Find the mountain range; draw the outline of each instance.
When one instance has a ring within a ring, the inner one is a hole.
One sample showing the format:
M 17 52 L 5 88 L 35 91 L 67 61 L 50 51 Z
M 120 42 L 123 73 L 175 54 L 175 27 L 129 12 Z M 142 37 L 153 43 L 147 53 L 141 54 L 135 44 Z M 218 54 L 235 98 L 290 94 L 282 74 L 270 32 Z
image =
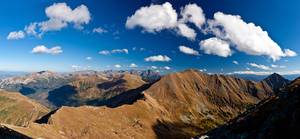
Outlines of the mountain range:
M 31 74 L 24 77 L 16 77 L 5 79 L 1 81 L 1 88 L 8 88 L 12 90 L 10 83 L 18 87 L 18 85 L 28 86 L 34 84 L 48 84 L 47 88 L 43 88 L 45 92 L 39 91 L 30 94 L 19 92 L 31 98 L 23 97 L 29 99 L 34 98 L 52 110 L 50 113 L 49 110 L 40 117 L 36 117 L 29 120 L 27 124 L 21 126 L 17 124 L 7 122 L 1 125 L 0 130 L 3 137 L 14 138 L 189 138 L 204 135 L 213 137 L 219 133 L 218 131 L 223 131 L 222 127 L 234 127 L 235 123 L 235 119 L 249 115 L 256 110 L 270 102 L 297 90 L 297 80 L 291 82 L 277 74 L 273 74 L 261 81 L 257 82 L 226 75 L 211 75 L 192 69 L 161 76 L 154 72 L 148 71 L 109 71 L 101 72 L 87 71 L 64 74 L 56 74 L 52 72 L 46 71 Z M 51 81 L 55 82 L 56 79 L 62 79 L 65 83 L 50 85 Z M 275 104 L 280 106 L 282 102 L 276 102 Z M 40 90 L 31 86 L 35 90 Z M 226 132 L 231 133 L 230 130 Z

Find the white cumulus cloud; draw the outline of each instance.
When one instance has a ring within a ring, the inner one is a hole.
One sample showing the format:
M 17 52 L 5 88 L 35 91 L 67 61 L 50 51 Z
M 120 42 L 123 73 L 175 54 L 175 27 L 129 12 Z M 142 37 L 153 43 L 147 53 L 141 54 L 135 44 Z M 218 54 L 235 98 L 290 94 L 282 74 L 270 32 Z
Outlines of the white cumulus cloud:
M 214 20 L 209 22 L 211 29 L 212 32 L 218 37 L 231 42 L 236 48 L 238 50 L 247 54 L 252 55 L 264 55 L 270 57 L 274 61 L 278 60 L 282 57 L 287 56 L 295 56 L 293 55 L 289 55 L 289 51 L 283 52 L 282 50 L 277 43 L 272 40 L 267 32 L 263 30 L 260 26 L 257 26 L 253 23 L 246 23 L 246 22 L 242 20 L 240 16 L 236 15 L 225 14 L 221 12 L 218 12 L 214 14 Z
M 153 32 L 160 31 L 164 29 L 168 29 L 173 28 L 177 26 L 177 14 L 170 3 L 168 2 L 165 3 L 161 5 L 153 5 L 142 7 L 136 11 L 133 15 L 127 18 L 126 25 L 127 28 L 131 29 L 137 26 L 138 26 L 142 27 L 145 31 L 149 32 Z
M 195 24 L 200 30 L 201 26 L 205 23 L 205 16 L 201 7 L 200 7 L 196 4 L 190 4 L 186 5 L 183 9 L 182 7 L 181 13 L 182 19 L 180 19 L 180 22 L 185 22 L 183 23 L 189 22 Z
M 179 50 L 183 53 L 190 55 L 199 55 L 199 52 L 193 49 L 182 45 L 183 46 L 179 46 Z
M 56 46 L 51 48 L 47 48 L 47 47 L 43 45 L 39 45 L 37 46 L 32 49 L 32 53 L 37 54 L 50 54 L 54 55 L 62 53 L 63 51 L 60 46 Z
M 141 27 L 144 31 L 154 33 L 166 29 L 177 32 L 177 34 L 178 34 L 189 39 L 190 40 L 195 40 L 195 39 L 197 35 L 196 31 L 187 25 L 187 23 L 192 23 L 199 28 L 205 23 L 205 18 L 202 8 L 195 4 L 189 4 L 182 8 L 181 7 L 180 19 L 178 19 L 178 15 L 175 10 L 169 2 L 167 2 L 161 5 L 153 5 L 142 7 L 136 11 L 133 15 L 127 18 L 126 25 L 127 28 L 132 29 L 136 27 Z
M 73 9 L 65 3 L 54 3 L 54 4 L 50 6 L 45 9 L 46 16 L 48 17 L 48 20 L 43 21 L 39 22 L 33 22 L 31 23 L 27 26 L 25 26 L 24 30 L 28 35 L 32 35 L 37 37 L 41 37 L 45 32 L 52 31 L 58 31 L 62 29 L 67 27 L 70 24 L 74 26 L 74 27 L 78 29 L 82 29 L 84 25 L 89 23 L 91 19 L 91 15 L 88 9 L 89 8 L 84 5 L 80 5 Z
M 145 61 L 150 62 L 166 62 L 171 61 L 171 58 L 167 57 L 169 56 L 163 55 L 157 55 L 155 56 L 151 56 L 144 59 Z
M 223 57 L 227 57 L 232 55 L 232 51 L 231 51 L 229 43 L 218 38 L 214 37 L 213 38 L 205 39 L 207 40 L 202 40 L 199 45 L 200 45 L 200 49 L 204 51 L 204 53 L 209 54 L 211 54 Z
M 14 32 L 10 32 L 7 37 L 7 40 L 14 40 L 23 39 L 25 37 L 25 33 L 22 31 L 12 31 Z
M 177 29 L 178 27 L 177 32 L 178 34 L 187 38 L 191 40 L 195 40 L 197 34 L 196 34 L 195 30 L 192 29 L 185 24 L 178 24 Z
M 80 27 L 84 24 L 88 24 L 91 19 L 91 17 L 90 13 L 88 9 L 85 5 L 81 5 L 72 10 L 66 3 L 54 3 L 54 4 L 46 8 L 45 12 L 48 18 L 49 17 L 51 21 L 53 19 L 63 21 L 61 22 L 72 23 L 77 28 L 82 28 Z

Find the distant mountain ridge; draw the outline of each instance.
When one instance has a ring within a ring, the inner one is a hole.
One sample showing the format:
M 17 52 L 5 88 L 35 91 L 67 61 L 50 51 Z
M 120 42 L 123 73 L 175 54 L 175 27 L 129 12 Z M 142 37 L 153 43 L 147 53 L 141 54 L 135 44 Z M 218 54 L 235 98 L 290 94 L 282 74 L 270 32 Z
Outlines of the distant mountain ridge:
M 142 77 L 143 80 L 148 81 L 154 82 L 160 78 L 160 74 L 151 70 L 134 70 L 124 71 L 126 70 L 114 71 L 110 70 L 108 71 L 78 71 L 67 73 L 58 73 L 50 71 L 44 71 L 36 72 L 20 76 L 11 77 L 2 79 L 0 81 L 0 88 L 3 89 L 14 91 L 20 91 L 20 89 L 22 93 L 22 87 L 25 88 L 24 90 L 28 89 L 29 91 L 30 92 L 24 91 L 25 96 L 26 95 L 32 93 L 30 90 L 34 92 L 42 92 L 51 90 L 63 85 L 65 85 L 70 82 L 76 80 L 76 77 L 83 76 L 89 76 L 98 75 L 103 77 L 104 78 L 113 78 L 113 77 L 122 75 L 126 73 L 137 75 Z
M 271 75 L 272 74 L 267 75 L 263 75 L 247 74 L 232 74 L 232 76 L 245 79 L 248 80 L 256 81 L 257 82 L 261 81 Z M 300 74 L 293 74 L 289 75 L 280 75 L 286 79 L 291 80 L 295 80 L 298 76 L 299 78 Z
M 67 83 L 71 80 L 71 77 L 69 76 L 64 75 L 49 71 L 40 71 L 42 72 L 37 72 L 29 74 L 22 76 L 7 78 L 0 80 L 0 88 L 3 89 L 10 91 L 16 91 L 20 92 L 25 95 L 28 95 L 41 92 L 46 92 Z

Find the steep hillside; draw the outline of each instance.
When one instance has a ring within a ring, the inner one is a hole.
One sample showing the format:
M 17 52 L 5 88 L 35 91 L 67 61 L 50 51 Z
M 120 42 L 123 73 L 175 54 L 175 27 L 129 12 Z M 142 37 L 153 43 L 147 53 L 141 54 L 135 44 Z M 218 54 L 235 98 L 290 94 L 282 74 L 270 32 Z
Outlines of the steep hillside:
M 181 126 L 184 127 L 194 127 L 193 130 L 197 129 L 198 131 L 190 131 L 190 133 L 208 130 L 236 116 L 247 108 L 272 95 L 273 93 L 269 87 L 263 84 L 222 75 L 209 75 L 201 73 L 196 70 L 188 70 L 183 72 L 167 75 L 148 89 L 145 92 L 159 103 L 163 107 L 168 110 L 164 115 Z M 161 123 L 161 129 L 173 123 Z M 161 132 L 164 134 L 171 131 L 166 128 L 166 132 Z
M 18 93 L 10 92 L 8 92 L 0 90 L 0 123 L 3 123 L 16 125 L 21 126 L 25 126 L 43 116 L 49 112 L 49 110 L 45 107 L 34 101 Z
M 24 135 L 36 138 L 40 137 L 47 138 L 117 138 L 189 138 L 221 124 L 242 112 L 248 107 L 253 105 L 273 94 L 271 89 L 257 83 L 236 78 L 220 75 L 209 75 L 201 73 L 196 70 L 187 70 L 187 71 L 166 75 L 148 89 L 139 93 L 144 93 L 144 97 L 129 105 L 123 105 L 113 108 L 109 108 L 104 106 L 100 107 L 83 106 L 75 108 L 71 107 L 63 107 L 40 120 L 39 123 L 34 123 L 25 128 L 7 125 L 5 127 Z
M 237 139 L 241 138 L 248 139 L 257 138 L 264 139 L 287 138 L 294 139 L 299 138 L 300 128 L 300 77 L 288 85 L 286 89 L 279 93 L 277 97 L 272 97 L 262 103 L 261 103 L 252 109 L 241 115 L 224 126 L 208 132 L 207 136 L 212 139 L 216 138 L 225 139 Z

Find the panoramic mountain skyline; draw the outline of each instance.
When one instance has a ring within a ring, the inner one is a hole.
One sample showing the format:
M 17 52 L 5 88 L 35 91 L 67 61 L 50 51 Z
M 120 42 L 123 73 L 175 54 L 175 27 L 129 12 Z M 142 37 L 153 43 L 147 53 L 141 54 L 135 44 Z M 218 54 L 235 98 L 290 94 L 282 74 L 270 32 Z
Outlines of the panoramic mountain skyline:
M 283 75 L 300 73 L 299 55 L 300 49 L 297 45 L 299 41 L 296 36 L 300 31 L 297 27 L 300 15 L 297 11 L 299 1 L 292 1 L 283 5 L 282 1 L 276 0 L 271 2 L 256 1 L 236 3 L 232 0 L 218 1 L 211 0 L 193 1 L 162 1 L 158 0 L 152 1 L 94 1 L 90 0 L 64 1 L 27 1 L 23 4 L 18 1 L 13 0 L 4 2 L 0 7 L 1 12 L 0 35 L 0 71 L 32 71 L 51 70 L 60 72 L 79 70 L 99 70 L 148 69 L 159 70 L 162 74 L 192 68 L 211 73 L 238 74 L 251 74 L 266 75 L 275 72 Z

